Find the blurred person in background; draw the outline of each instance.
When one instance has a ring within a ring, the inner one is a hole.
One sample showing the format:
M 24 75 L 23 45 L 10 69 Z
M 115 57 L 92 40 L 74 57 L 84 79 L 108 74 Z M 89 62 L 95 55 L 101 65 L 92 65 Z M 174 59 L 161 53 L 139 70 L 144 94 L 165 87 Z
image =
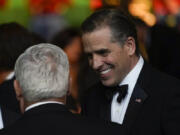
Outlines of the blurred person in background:
M 178 29 L 169 27 L 165 25 L 157 24 L 151 28 L 150 31 L 150 35 L 151 39 L 150 46 L 148 50 L 149 60 L 150 63 L 159 70 L 164 72 L 175 77 L 180 79 L 180 62 L 177 61 L 180 59 L 180 31 L 179 33 Z
M 71 1 L 69 0 L 28 0 L 29 8 L 29 10 L 32 16 L 30 23 L 31 30 L 39 34 L 44 38 L 47 40 L 50 40 L 54 35 L 54 34 L 63 29 L 63 28 L 68 26 L 68 23 L 64 16 L 62 14 L 63 9 L 70 4 L 71 4 Z
M 149 44 L 150 40 L 149 42 L 150 39 L 149 38 L 150 34 L 149 33 L 150 29 L 146 24 L 145 22 L 138 18 L 135 18 L 133 19 L 136 26 L 137 32 L 138 44 L 139 42 L 138 46 L 139 44 L 139 50 L 143 58 L 147 61 L 149 60 L 148 55 L 147 49 L 148 49 L 150 42 Z
M 17 101 L 13 85 L 13 82 L 15 78 L 14 73 L 14 68 L 15 62 L 19 55 L 27 48 L 33 44 L 42 42 L 46 42 L 44 40 L 37 35 L 31 33 L 25 28 L 19 24 L 14 22 L 10 22 L 12 23 L 8 23 L 2 24 L 0 26 L 0 103 L 2 115 L 2 118 L 0 124 L 2 121 L 3 126 L 1 127 L 5 127 L 12 123 L 16 118 L 17 115 L 20 114 L 19 102 Z
M 68 97 L 67 98 L 67 105 L 72 112 L 76 113 L 80 113 L 81 111 L 80 104 L 79 104 L 81 97 L 86 89 L 91 85 L 91 83 L 95 82 L 96 78 L 97 77 L 93 76 L 94 74 L 89 68 L 88 66 L 87 59 L 84 55 L 83 51 L 82 50 L 82 43 L 80 33 L 78 29 L 78 28 L 69 27 L 57 33 L 53 38 L 51 42 L 52 43 L 58 46 L 64 50 L 68 57 L 68 58 L 70 65 L 70 75 L 71 79 L 70 92 Z M 94 81 L 92 79 L 93 77 Z

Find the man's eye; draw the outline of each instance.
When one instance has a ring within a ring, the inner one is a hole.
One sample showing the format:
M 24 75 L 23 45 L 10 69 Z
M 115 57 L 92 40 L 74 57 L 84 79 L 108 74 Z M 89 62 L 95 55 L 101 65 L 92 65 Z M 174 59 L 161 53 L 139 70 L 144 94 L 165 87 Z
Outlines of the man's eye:
M 99 51 L 98 54 L 104 57 L 108 56 L 108 55 L 110 52 L 106 50 L 101 50 L 103 51 Z
M 105 53 L 101 53 L 101 56 L 105 57 L 108 56 L 109 53 L 107 52 L 103 52 Z
M 90 59 L 92 59 L 92 54 L 87 54 L 87 58 Z

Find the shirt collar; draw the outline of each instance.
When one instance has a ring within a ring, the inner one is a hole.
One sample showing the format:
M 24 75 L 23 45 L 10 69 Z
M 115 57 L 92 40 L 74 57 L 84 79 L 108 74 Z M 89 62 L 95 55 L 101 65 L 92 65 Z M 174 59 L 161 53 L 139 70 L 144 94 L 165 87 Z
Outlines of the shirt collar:
M 1 108 L 0 106 L 0 129 L 3 129 L 4 128 L 2 115 Z
M 9 73 L 5 80 L 11 80 L 14 76 L 14 71 L 13 71 Z
M 119 85 L 129 84 L 128 85 L 128 93 L 132 93 L 133 90 L 139 76 L 140 72 L 142 69 L 144 62 L 143 58 L 142 57 L 141 55 L 137 63 L 133 69 L 129 72 Z
M 41 102 L 35 103 L 25 108 L 25 111 L 27 111 L 35 107 L 46 104 L 52 103 L 61 104 L 62 106 L 63 103 L 62 102 L 54 101 L 45 101 Z

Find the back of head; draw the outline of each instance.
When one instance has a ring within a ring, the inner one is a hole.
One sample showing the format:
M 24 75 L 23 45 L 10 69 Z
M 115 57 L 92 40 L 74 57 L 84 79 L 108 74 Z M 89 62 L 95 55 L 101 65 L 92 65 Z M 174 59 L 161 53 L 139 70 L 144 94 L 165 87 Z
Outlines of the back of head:
M 83 22 L 81 27 L 82 31 L 82 34 L 90 33 L 97 30 L 107 27 L 109 27 L 111 31 L 112 35 L 111 40 L 113 42 L 118 42 L 122 44 L 126 41 L 128 37 L 133 37 L 136 43 L 136 52 L 137 56 L 139 53 L 138 49 L 137 34 L 135 25 L 130 18 L 130 17 L 118 9 L 112 8 L 104 8 L 106 9 L 102 9 L 98 10 L 91 15 Z
M 43 43 L 41 44 L 35 45 L 27 49 L 24 53 L 20 55 L 16 62 L 15 67 L 15 75 L 18 82 L 22 90 L 22 94 L 26 102 L 35 102 L 52 98 L 59 98 L 65 96 L 67 92 L 69 83 L 69 66 L 67 57 L 65 53 L 58 47 L 54 45 L 50 44 Z
M 74 38 L 79 37 L 80 37 L 80 33 L 79 33 L 78 29 L 70 27 L 68 28 L 67 28 L 57 33 L 53 38 L 51 42 L 53 44 L 57 45 L 63 49 L 67 47 L 72 42 Z
M 74 64 L 74 65 L 79 64 L 79 63 L 81 60 L 83 54 L 82 51 L 82 46 L 80 33 L 78 28 L 70 27 L 68 27 L 61 31 L 56 34 L 52 40 L 51 43 L 56 45 L 63 49 L 66 53 L 68 57 L 69 61 L 71 65 Z
M 12 22 L 10 23 L 1 24 L 0 27 L 0 70 L 13 70 L 15 62 L 18 57 L 24 50 L 30 46 L 34 45 L 32 44 L 37 44 L 43 42 L 43 40 L 38 40 L 40 39 L 34 38 L 34 37 L 28 30 L 19 24 L 14 22 Z

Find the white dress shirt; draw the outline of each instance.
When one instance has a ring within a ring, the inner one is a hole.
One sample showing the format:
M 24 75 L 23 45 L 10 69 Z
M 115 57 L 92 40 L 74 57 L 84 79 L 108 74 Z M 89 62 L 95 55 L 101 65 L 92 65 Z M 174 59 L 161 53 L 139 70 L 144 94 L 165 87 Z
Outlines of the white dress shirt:
M 5 80 L 11 80 L 14 76 L 15 75 L 14 71 L 13 71 L 9 73 Z
M 25 111 L 27 111 L 35 107 L 46 104 L 53 103 L 60 104 L 64 104 L 62 102 L 54 101 L 41 101 L 43 102 L 38 102 L 31 105 L 27 107 L 26 107 Z
M 134 88 L 140 73 L 140 72 L 142 69 L 144 62 L 143 58 L 142 57 L 141 55 L 136 65 L 135 66 L 127 75 L 122 81 L 119 85 L 129 84 L 128 85 L 128 91 L 126 97 L 120 102 L 122 103 L 118 103 L 117 100 L 117 98 L 119 94 L 120 93 L 116 93 L 113 97 L 111 104 L 111 121 L 121 124 L 123 123 L 123 121 L 128 105 Z
M 4 128 L 2 116 L 1 107 L 0 110 L 0 129 Z

